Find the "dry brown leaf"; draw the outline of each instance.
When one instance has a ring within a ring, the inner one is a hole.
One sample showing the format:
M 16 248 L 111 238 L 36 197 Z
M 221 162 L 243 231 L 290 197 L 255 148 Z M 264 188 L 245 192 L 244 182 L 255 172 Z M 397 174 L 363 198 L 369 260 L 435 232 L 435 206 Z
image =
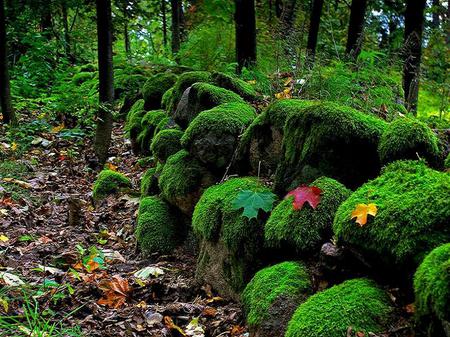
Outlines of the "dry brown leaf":
M 128 280 L 122 278 L 116 275 L 117 276 L 113 276 L 111 280 L 105 280 L 100 282 L 99 287 L 104 293 L 104 297 L 100 299 L 97 303 L 101 305 L 105 305 L 111 308 L 115 308 L 116 309 L 122 306 L 126 303 L 127 297 L 130 290 Z

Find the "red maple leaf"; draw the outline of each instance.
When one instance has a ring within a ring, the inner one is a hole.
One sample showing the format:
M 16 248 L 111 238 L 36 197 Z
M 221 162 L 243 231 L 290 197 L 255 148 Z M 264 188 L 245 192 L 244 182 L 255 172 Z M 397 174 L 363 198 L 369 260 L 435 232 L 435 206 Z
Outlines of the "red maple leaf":
M 320 202 L 321 198 L 321 194 L 322 190 L 315 186 L 301 186 L 289 192 L 286 196 L 286 198 L 290 196 L 294 196 L 293 204 L 294 210 L 301 210 L 305 202 L 308 202 L 311 207 L 315 209 Z

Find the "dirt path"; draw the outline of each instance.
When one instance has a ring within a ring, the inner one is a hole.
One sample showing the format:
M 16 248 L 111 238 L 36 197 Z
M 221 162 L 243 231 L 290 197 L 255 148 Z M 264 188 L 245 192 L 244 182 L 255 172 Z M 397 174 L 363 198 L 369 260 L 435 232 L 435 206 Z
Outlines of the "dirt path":
M 78 144 L 58 138 L 55 134 L 41 134 L 42 139 L 49 140 L 39 142 L 20 157 L 19 164 L 32 170 L 25 174 L 19 182 L 1 182 L 7 184 L 29 183 L 24 186 L 30 196 L 11 201 L 7 192 L 0 201 L 1 216 L 0 223 L 0 272 L 18 276 L 25 284 L 18 287 L 4 287 L 0 292 L 0 322 L 7 325 L 11 316 L 18 315 L 21 321 L 24 315 L 24 304 L 35 296 L 40 320 L 61 321 L 64 327 L 80 327 L 82 336 L 224 336 L 240 336 L 246 333 L 238 304 L 225 302 L 212 294 L 210 290 L 195 283 L 193 276 L 195 269 L 195 257 L 180 249 L 171 256 L 153 256 L 145 260 L 136 252 L 133 234 L 138 198 L 127 195 L 110 197 L 100 204 L 93 206 L 90 194 L 96 174 L 89 166 L 91 144 L 85 139 Z M 145 169 L 138 165 L 138 159 L 131 152 L 120 125 L 115 125 L 113 137 L 111 163 L 132 179 L 134 188 L 139 190 L 139 179 Z M 148 278 L 137 279 L 133 274 L 145 267 L 151 267 Z M 23 334 L 36 327 L 14 323 Z M 114 281 L 120 285 L 118 292 L 107 293 L 113 288 Z M 8 284 L 4 274 L 0 281 L 0 287 Z M 55 336 L 70 335 L 68 330 Z M 101 298 L 106 299 L 106 305 L 98 303 Z

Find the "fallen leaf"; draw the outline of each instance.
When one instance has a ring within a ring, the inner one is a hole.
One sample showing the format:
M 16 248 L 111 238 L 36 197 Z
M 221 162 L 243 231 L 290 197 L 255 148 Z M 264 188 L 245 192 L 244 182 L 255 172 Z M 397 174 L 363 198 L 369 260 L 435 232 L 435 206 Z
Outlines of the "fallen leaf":
M 0 297 L 0 304 L 3 308 L 4 309 L 4 313 L 7 313 L 9 309 L 9 304 L 8 300 L 2 297 Z
M 322 190 L 315 186 L 301 186 L 287 193 L 286 198 L 294 195 L 293 206 L 295 210 L 301 210 L 306 201 L 314 210 L 320 202 L 321 198 L 321 194 Z
M 105 305 L 111 308 L 115 308 L 116 309 L 124 305 L 126 302 L 127 297 L 130 290 L 128 280 L 122 278 L 116 275 L 117 276 L 113 276 L 111 280 L 107 280 L 100 283 L 99 287 L 104 293 L 104 297 L 100 299 L 97 303 L 101 305 Z
M 6 236 L 2 234 L 0 236 L 0 240 L 1 242 L 5 242 L 9 241 L 9 238 Z
M 193 318 L 190 323 L 186 326 L 185 331 L 186 336 L 193 337 L 203 337 L 205 336 L 205 332 L 204 328 L 200 325 L 198 316 L 197 318 Z
M 119 167 L 113 164 L 108 162 L 106 165 L 107 169 L 114 171 L 117 171 L 118 168 Z
M 416 310 L 415 309 L 415 304 L 413 303 L 411 303 L 405 306 L 405 311 L 409 314 L 414 314 Z
M 241 190 L 238 194 L 232 204 L 233 209 L 237 210 L 243 208 L 244 210 L 242 215 L 248 218 L 248 219 L 257 218 L 259 210 L 261 209 L 266 212 L 270 212 L 273 208 L 273 204 L 277 196 L 270 191 L 260 192 L 249 190 Z
M 161 268 L 150 266 L 141 269 L 134 273 L 134 277 L 135 277 L 142 280 L 147 280 L 150 276 L 157 277 L 164 274 L 164 272 Z
M 358 223 L 361 227 L 365 225 L 367 222 L 368 215 L 370 215 L 374 217 L 376 216 L 378 210 L 376 205 L 372 203 L 368 204 L 358 204 L 351 214 L 351 219 L 356 218 L 356 223 Z
M 25 284 L 19 277 L 13 274 L 6 272 L 0 272 L 0 279 L 4 279 L 3 280 L 5 283 L 6 284 L 13 287 L 17 287 Z
M 181 334 L 183 336 L 187 337 L 187 336 L 183 330 L 173 322 L 173 321 L 169 316 L 165 316 L 164 319 L 164 323 L 166 327 L 170 330 L 174 330 Z
M 64 129 L 65 127 L 64 123 L 59 124 L 61 125 L 56 126 L 51 129 L 51 133 L 55 133 L 54 134 L 58 133 Z
M 32 187 L 32 185 L 26 182 L 12 178 L 3 178 L 3 181 L 6 182 L 15 184 L 25 189 L 31 189 Z
M 217 313 L 217 309 L 212 307 L 207 307 L 202 311 L 202 315 L 208 317 L 215 317 Z
M 245 328 L 238 325 L 234 325 L 231 329 L 230 332 L 231 336 L 238 336 L 242 335 L 245 331 Z
M 14 141 L 11 145 L 11 149 L 12 151 L 16 151 L 18 146 L 19 145 L 15 142 Z

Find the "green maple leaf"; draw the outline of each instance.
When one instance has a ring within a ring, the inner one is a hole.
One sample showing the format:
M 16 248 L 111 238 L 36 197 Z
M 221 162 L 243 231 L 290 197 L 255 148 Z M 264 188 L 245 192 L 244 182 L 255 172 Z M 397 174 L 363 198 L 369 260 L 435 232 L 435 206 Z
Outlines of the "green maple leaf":
M 249 190 L 241 190 L 232 204 L 233 209 L 237 210 L 243 208 L 244 210 L 242 215 L 250 219 L 257 218 L 259 209 L 261 209 L 266 212 L 268 212 L 272 210 L 276 195 L 268 191 L 262 192 L 257 192 Z

